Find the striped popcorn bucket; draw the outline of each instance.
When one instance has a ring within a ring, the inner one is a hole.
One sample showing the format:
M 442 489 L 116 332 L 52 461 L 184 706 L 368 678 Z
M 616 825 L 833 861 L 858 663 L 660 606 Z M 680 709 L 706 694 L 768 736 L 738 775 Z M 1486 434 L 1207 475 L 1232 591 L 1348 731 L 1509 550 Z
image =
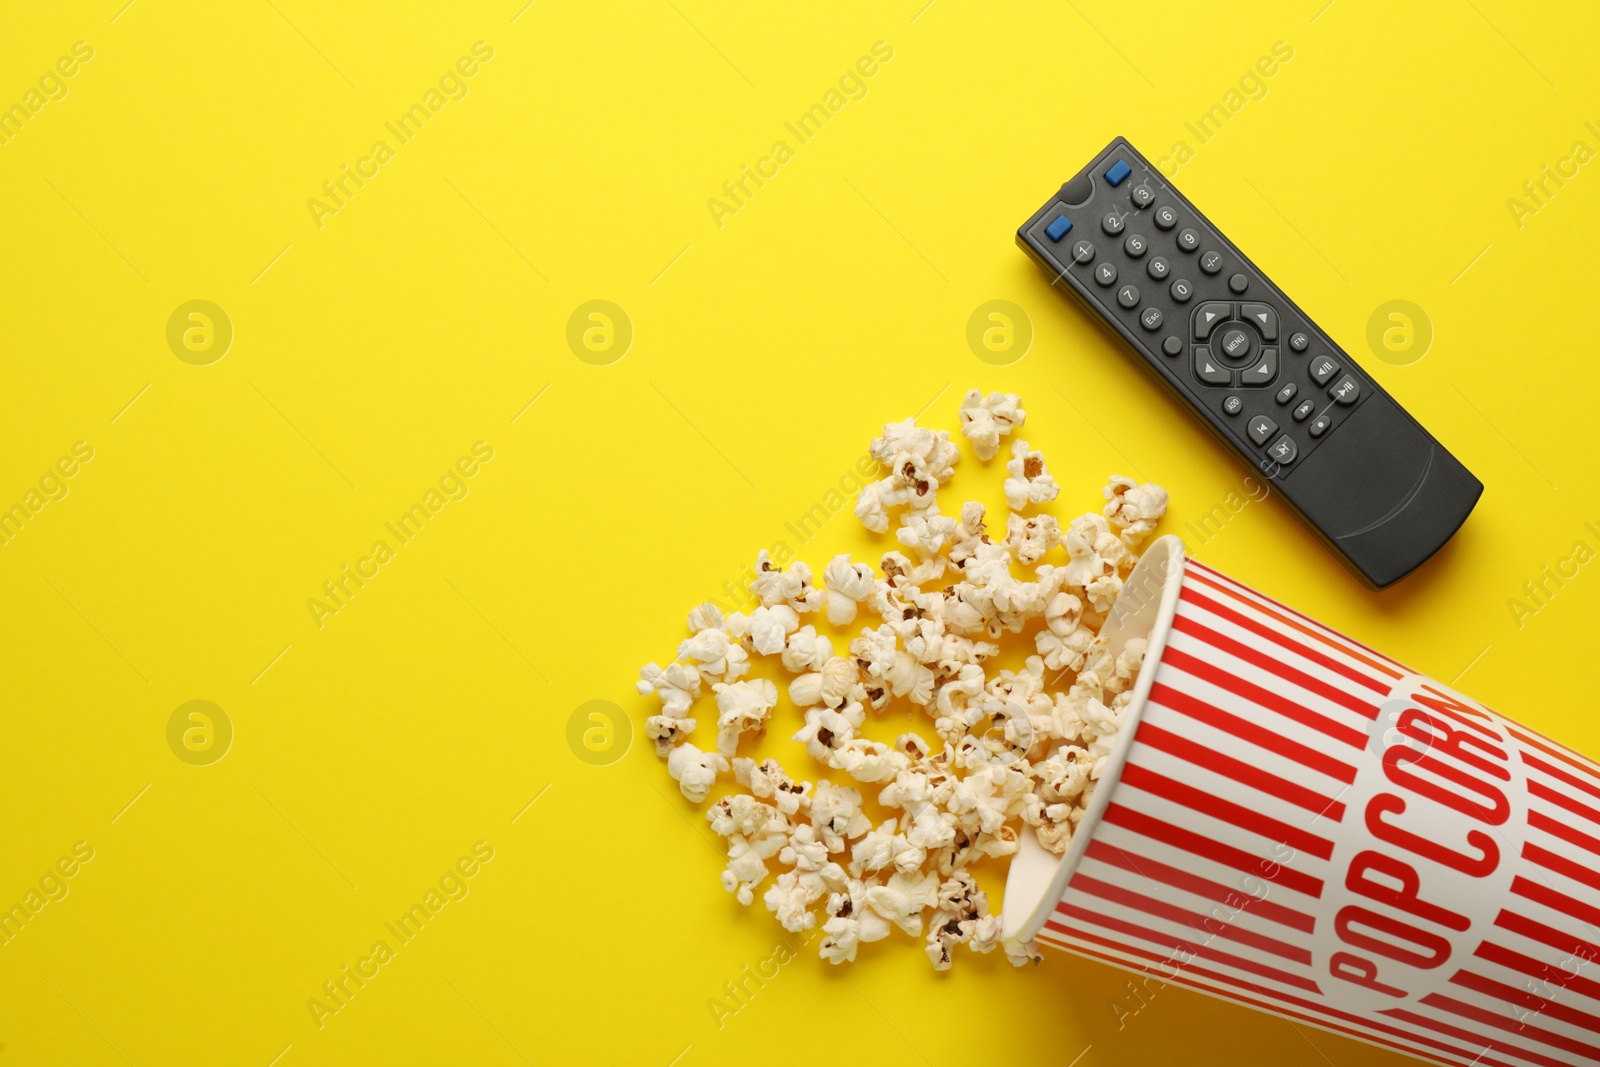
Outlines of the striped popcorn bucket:
M 1037 941 L 1444 1065 L 1543 1066 L 1600 1061 L 1600 768 L 1594 762 L 1184 556 L 1180 540 L 1159 538 L 1135 569 L 1105 628 L 1116 651 L 1129 638 L 1148 635 L 1149 646 L 1124 729 L 1065 857 L 1049 854 L 1028 834 L 1008 874 L 1003 911 L 1007 939 Z

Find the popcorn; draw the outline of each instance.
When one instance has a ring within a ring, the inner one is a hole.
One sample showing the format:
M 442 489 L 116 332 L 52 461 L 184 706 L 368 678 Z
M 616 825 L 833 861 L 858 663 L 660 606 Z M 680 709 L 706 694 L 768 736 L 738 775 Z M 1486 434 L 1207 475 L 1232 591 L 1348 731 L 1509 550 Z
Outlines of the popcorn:
M 1026 412 L 1019 406 L 1020 400 L 1016 395 L 993 392 L 985 399 L 980 390 L 974 389 L 963 396 L 959 413 L 961 433 L 968 438 L 977 457 L 986 463 L 997 455 L 1001 437 L 1007 436 L 1025 420 Z
M 726 772 L 729 768 L 728 760 L 722 754 L 705 752 L 686 742 L 671 749 L 667 757 L 668 774 L 677 782 L 684 797 L 692 803 L 699 804 L 705 801 L 719 773 Z
M 836 626 L 847 626 L 855 620 L 859 603 L 864 600 L 872 593 L 875 579 L 870 565 L 851 563 L 851 558 L 848 553 L 835 556 L 824 569 L 823 578 L 827 595 L 826 606 L 828 622 Z
M 770 680 L 757 679 L 730 683 L 719 683 L 713 687 L 719 712 L 718 721 L 717 750 L 723 757 L 731 757 L 735 754 L 740 736 L 746 733 L 753 733 L 758 736 L 764 733 L 766 721 L 778 700 L 776 685 Z
M 1169 501 L 1168 493 L 1162 487 L 1149 483 L 1139 485 L 1122 475 L 1113 475 L 1102 493 L 1108 502 L 1103 513 L 1119 531 L 1120 539 L 1130 546 L 1141 542 L 1164 515 Z
M 1026 441 L 1019 439 L 1012 446 L 1013 459 L 1007 463 L 1006 469 L 1009 475 L 1004 484 L 1004 491 L 1008 505 L 1014 511 L 1020 511 L 1030 504 L 1043 504 L 1054 500 L 1060 491 L 1055 479 L 1048 473 L 1042 454 L 1035 450 L 1030 450 Z
M 870 449 L 884 476 L 861 490 L 855 512 L 870 531 L 886 533 L 894 521 L 896 544 L 873 567 L 840 553 L 827 562 L 818 581 L 805 561 L 779 567 L 762 551 L 750 587 L 758 606 L 726 615 L 712 602 L 692 609 L 674 662 L 641 668 L 635 689 L 660 701 L 643 727 L 686 799 L 703 804 L 726 771 L 740 789 L 710 804 L 705 815 L 727 850 L 720 884 L 745 906 L 758 896 L 787 932 L 821 929 L 819 954 L 834 964 L 854 961 L 861 947 L 900 932 L 920 939 L 935 970 L 949 969 L 958 945 L 985 954 L 1000 946 L 1001 917 L 992 914 L 971 870 L 1016 853 L 1022 831 L 1062 855 L 1085 815 L 1126 720 L 1148 645 L 1133 638 L 1114 648 L 1098 633 L 1142 545 L 1167 510 L 1166 490 L 1114 474 L 1100 492 L 1105 505 L 1066 522 L 1044 510 L 1061 492 L 1041 453 L 1013 439 L 1003 487 L 1009 509 L 1002 541 L 990 539 L 983 503 L 967 500 L 955 517 L 941 514 L 937 494 L 952 479 L 960 451 L 948 434 L 906 421 L 887 424 Z M 775 759 L 740 756 L 739 748 L 763 737 L 778 704 L 778 683 L 750 676 L 752 655 L 773 656 L 787 673 L 786 692 L 802 723 L 792 737 L 825 772 L 799 782 Z M 1026 419 L 1016 395 L 971 391 L 960 401 L 960 431 L 986 463 Z M 898 703 L 912 715 L 926 714 L 934 733 L 903 732 L 889 745 L 868 721 Z M 696 703 L 709 691 L 717 706 L 717 734 L 712 752 L 692 744 Z M 991 671 L 988 663 L 1013 641 L 1029 654 L 1021 667 Z M 1037 945 L 1003 945 L 1013 966 L 1040 962 Z M 866 624 L 849 639 L 820 632 L 822 612 L 832 627 Z M 859 786 L 875 789 L 878 807 L 869 815 Z M 1065 562 L 1044 563 L 1059 546 Z
M 804 562 L 796 562 L 787 572 L 771 563 L 767 551 L 761 550 L 757 558 L 757 576 L 750 584 L 750 591 L 758 597 L 762 606 L 770 608 L 785 604 L 798 613 L 814 612 L 820 608 L 825 594 L 811 585 L 812 571 Z

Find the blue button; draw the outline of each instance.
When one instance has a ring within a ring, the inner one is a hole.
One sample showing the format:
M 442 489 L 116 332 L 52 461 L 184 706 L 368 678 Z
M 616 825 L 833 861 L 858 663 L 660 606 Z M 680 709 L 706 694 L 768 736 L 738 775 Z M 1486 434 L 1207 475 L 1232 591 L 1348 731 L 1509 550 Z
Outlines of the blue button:
M 1071 230 L 1072 224 L 1065 215 L 1059 215 L 1046 229 L 1046 235 L 1053 241 L 1058 241 Z
M 1105 173 L 1105 177 L 1109 184 L 1114 187 L 1118 186 L 1131 174 L 1131 167 L 1124 161 L 1119 160 L 1110 167 Z

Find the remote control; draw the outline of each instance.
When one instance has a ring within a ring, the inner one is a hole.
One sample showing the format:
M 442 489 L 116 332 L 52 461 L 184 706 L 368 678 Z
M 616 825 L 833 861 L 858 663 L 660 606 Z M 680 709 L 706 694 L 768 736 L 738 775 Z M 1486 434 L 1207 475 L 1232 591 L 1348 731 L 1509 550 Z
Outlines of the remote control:
M 1349 356 L 1127 142 L 1119 137 L 1017 230 L 1019 245 L 1118 336 L 1225 444 L 1262 473 L 1311 531 L 1368 585 L 1381 589 L 1401 579 L 1433 555 L 1463 523 L 1483 491 L 1481 483 L 1363 371 Z

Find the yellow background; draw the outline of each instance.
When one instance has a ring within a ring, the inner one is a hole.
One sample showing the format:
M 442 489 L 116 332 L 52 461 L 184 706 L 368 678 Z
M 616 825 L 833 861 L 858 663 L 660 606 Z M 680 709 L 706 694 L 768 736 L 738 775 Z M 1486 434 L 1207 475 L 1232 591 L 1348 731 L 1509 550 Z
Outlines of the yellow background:
M 1519 228 L 1505 203 L 1600 120 L 1592 11 L 1487 0 L 1410 3 L 826 3 L 787 8 L 696 0 L 320 5 L 298 0 L 102 0 L 13 6 L 5 13 L 0 103 L 18 102 L 77 40 L 95 55 L 0 153 L 0 504 L 17 503 L 78 440 L 95 455 L 0 553 L 4 703 L 0 903 L 20 902 L 56 859 L 84 840 L 96 855 L 0 954 L 0 1064 L 741 1063 L 770 1056 L 956 1065 L 1022 1049 L 1056 1063 L 1399 1062 L 1347 1040 L 1169 988 L 1118 1027 L 1119 971 L 1059 954 L 1025 972 L 965 952 L 943 977 L 900 934 L 840 971 L 804 952 L 718 1029 L 706 1003 L 785 938 L 761 906 L 746 912 L 720 890 L 710 838 L 641 737 L 609 766 L 580 762 L 566 741 L 569 716 L 591 699 L 647 714 L 630 685 L 640 663 L 671 656 L 687 607 L 712 595 L 846 473 L 882 422 L 918 412 L 948 428 L 965 388 L 1016 390 L 1075 514 L 1115 469 L 1166 484 L 1175 533 L 1240 490 L 1244 472 L 1019 253 L 1013 231 L 1081 163 L 1121 133 L 1154 158 L 1182 139 L 1197 149 L 1177 183 L 1484 482 L 1485 496 L 1460 536 L 1421 572 L 1381 596 L 1361 588 L 1276 502 L 1252 503 L 1195 552 L 1201 559 L 1582 749 L 1600 750 L 1589 677 L 1600 585 L 1586 569 L 1519 621 L 1507 601 L 1594 532 L 1594 249 L 1600 242 L 1600 176 L 1591 163 Z M 469 886 L 320 1030 L 306 1005 L 479 840 L 496 850 Z M 317 627 L 306 605 L 479 440 L 495 457 L 348 605 Z M 719 229 L 705 204 L 881 39 L 895 52 L 840 113 Z M 494 56 L 339 212 L 315 224 L 307 204 L 480 39 Z M 1021 305 L 1035 334 L 1025 358 L 1004 367 L 979 362 L 964 340 L 969 314 L 992 298 Z M 1368 316 L 1394 298 L 1423 307 L 1436 334 L 1425 359 L 1395 367 L 1366 351 Z M 236 334 L 224 359 L 195 367 L 167 348 L 168 316 L 195 298 L 222 306 Z M 167 747 L 168 717 L 195 698 L 217 703 L 236 731 L 225 759 L 191 767 Z M 635 336 L 621 361 L 591 366 L 567 347 L 568 315 L 593 298 L 624 307 Z M 1208 145 L 1186 130 L 1279 41 L 1294 54 Z M 842 512 L 803 551 L 811 562 L 880 545 Z M 953 494 L 998 489 L 967 454 Z

